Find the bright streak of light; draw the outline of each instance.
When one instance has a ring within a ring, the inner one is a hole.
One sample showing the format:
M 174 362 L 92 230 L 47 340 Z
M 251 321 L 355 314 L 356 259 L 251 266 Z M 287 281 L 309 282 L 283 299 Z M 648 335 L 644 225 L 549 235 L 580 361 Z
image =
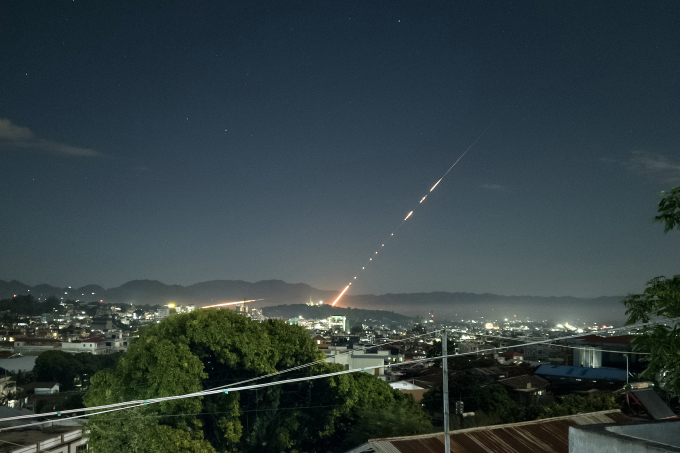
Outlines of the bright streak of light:
M 407 220 L 413 213 L 413 211 L 409 212 L 409 213 L 404 220 Z
M 440 178 L 430 190 L 431 193 L 441 181 L 442 181 L 443 177 L 441 178 Z
M 231 302 L 226 302 L 224 303 L 201 307 L 202 309 L 213 308 L 234 305 L 243 303 L 247 303 L 251 302 L 265 300 L 263 299 L 257 299 L 253 300 L 247 300 Z
M 347 285 L 343 291 L 340 294 L 337 298 L 332 304 L 333 307 L 340 299 L 345 293 L 349 288 L 350 285 Z
M 427 197 L 427 195 L 425 195 L 420 201 L 419 203 L 422 203 Z

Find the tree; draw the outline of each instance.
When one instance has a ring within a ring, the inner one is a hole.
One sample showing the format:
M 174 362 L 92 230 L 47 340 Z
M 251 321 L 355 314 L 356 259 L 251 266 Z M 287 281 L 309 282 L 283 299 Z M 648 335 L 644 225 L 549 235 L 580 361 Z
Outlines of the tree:
M 75 387 L 77 379 L 82 383 L 87 382 L 87 379 L 102 369 L 114 367 L 123 353 L 118 353 L 106 355 L 95 355 L 88 353 L 79 353 L 73 354 L 57 350 L 49 350 L 41 354 L 37 357 L 33 371 L 36 381 L 59 382 L 61 391 L 71 390 Z
M 569 395 L 563 396 L 559 402 L 554 402 L 549 405 L 538 408 L 538 418 L 542 419 L 547 418 L 608 410 L 615 409 L 621 409 L 622 405 L 622 397 L 613 393 L 602 393 L 589 396 Z
M 88 424 L 91 449 L 104 453 L 126 451 L 146 452 L 171 451 L 231 452 L 236 451 L 281 452 L 303 451 L 308 452 L 335 451 L 362 419 L 363 410 L 374 407 L 408 415 L 410 421 L 426 420 L 419 406 L 385 383 L 366 373 L 355 373 L 237 392 L 233 391 L 210 396 L 171 400 L 130 410 L 122 417 L 120 412 L 91 416 Z M 323 357 L 303 328 L 275 320 L 258 323 L 229 310 L 200 310 L 187 314 L 178 314 L 144 329 L 113 370 L 104 370 L 93 377 L 84 403 L 89 407 L 124 401 L 185 394 L 243 381 L 300 365 L 318 361 Z M 308 376 L 342 370 L 340 366 L 321 362 L 284 375 L 263 379 L 259 383 Z M 188 446 L 183 451 L 174 445 L 182 442 Z
M 79 375 L 81 366 L 79 361 L 71 354 L 62 351 L 54 350 L 49 350 L 41 354 L 37 357 L 33 371 L 37 381 L 46 382 L 58 382 L 62 391 L 72 390 L 75 386 L 75 380 Z
M 659 324 L 644 327 L 638 330 L 642 334 L 635 338 L 634 343 L 636 350 L 648 351 L 650 355 L 642 358 L 649 363 L 642 376 L 648 379 L 658 380 L 662 388 L 673 396 L 680 396 L 680 326 L 678 320 L 680 316 L 680 274 L 670 278 L 662 276 L 653 278 L 647 283 L 647 287 L 642 294 L 633 294 L 624 299 L 623 303 L 627 308 L 626 315 L 628 315 L 627 325 L 650 321 L 655 318 L 665 318 L 669 320 L 669 325 Z M 653 220 L 664 223 L 664 231 L 668 232 L 674 229 L 680 230 L 680 185 L 669 192 L 662 192 L 663 198 L 659 204 L 658 215 Z
M 654 218 L 654 221 L 664 223 L 664 233 L 676 228 L 680 229 L 680 186 L 673 188 L 670 192 L 660 192 L 663 197 L 659 203 L 659 207 L 658 209 L 659 215 Z
M 436 338 L 431 348 L 427 352 L 426 357 L 429 358 L 439 357 L 443 355 L 442 341 Z M 455 341 L 451 339 L 447 338 L 447 355 L 451 355 L 455 353 L 455 350 L 457 345 Z M 442 360 L 434 360 L 434 366 L 440 368 L 442 365 Z M 452 359 L 447 359 L 448 364 L 452 364 Z
M 508 395 L 506 390 L 499 384 L 485 384 L 477 377 L 468 372 L 459 372 L 449 376 L 449 408 L 455 408 L 455 401 L 462 400 L 466 412 L 476 412 L 480 411 L 502 422 L 513 421 L 511 417 L 516 405 Z M 424 394 L 422 402 L 425 408 L 431 413 L 441 413 L 443 409 L 443 394 L 442 385 L 438 385 Z

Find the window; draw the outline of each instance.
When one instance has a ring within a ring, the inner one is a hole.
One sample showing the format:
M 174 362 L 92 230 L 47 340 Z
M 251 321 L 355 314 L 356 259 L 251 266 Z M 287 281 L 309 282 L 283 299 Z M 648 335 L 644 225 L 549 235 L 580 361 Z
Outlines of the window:
M 78 453 L 85 452 L 88 450 L 87 445 L 88 444 L 85 444 L 77 446 L 75 451 Z
M 106 346 L 110 346 L 109 347 L 111 346 L 111 342 L 106 342 Z

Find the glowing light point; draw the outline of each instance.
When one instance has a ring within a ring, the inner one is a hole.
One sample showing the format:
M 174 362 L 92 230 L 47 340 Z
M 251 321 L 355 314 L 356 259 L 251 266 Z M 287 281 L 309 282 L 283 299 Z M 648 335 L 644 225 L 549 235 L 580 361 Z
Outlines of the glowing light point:
M 391 233 L 391 236 L 394 236 L 394 233 Z
M 362 270 L 366 269 L 364 268 L 366 267 L 362 267 Z
M 377 250 L 375 253 L 376 254 L 378 254 Z
M 355 277 L 354 275 L 354 279 L 357 279 L 356 275 Z
M 404 220 L 407 220 L 413 213 L 413 211 L 409 212 L 409 213 Z
M 370 258 L 369 261 L 372 261 L 372 258 Z M 16 296 L 15 295 L 15 297 L 16 297 Z
M 441 181 L 444 178 L 440 178 L 430 190 L 431 193 Z
M 382 244 L 382 247 L 386 246 L 384 245 L 386 244 Z
M 420 201 L 419 203 L 422 203 L 427 197 L 427 195 L 425 195 Z

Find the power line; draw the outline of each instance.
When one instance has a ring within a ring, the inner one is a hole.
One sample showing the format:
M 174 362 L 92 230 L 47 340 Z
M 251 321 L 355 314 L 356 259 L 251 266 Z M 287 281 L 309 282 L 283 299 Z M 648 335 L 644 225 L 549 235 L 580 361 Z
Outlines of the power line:
M 51 416 L 88 411 L 99 411 L 94 413 L 69 418 L 78 418 L 90 415 L 95 415 L 168 401 L 213 395 L 223 393 L 228 394 L 229 391 L 243 391 L 269 387 L 286 384 L 303 382 L 369 370 L 395 367 L 417 363 L 428 362 L 441 359 L 473 355 L 524 346 L 551 343 L 555 341 L 581 337 L 582 333 L 572 336 L 541 340 L 503 347 L 497 347 L 465 353 L 457 353 L 432 358 L 418 359 L 412 361 L 345 370 L 317 375 L 259 384 L 242 386 L 228 389 L 224 388 L 216 388 L 180 395 L 129 401 L 94 407 L 51 412 L 42 414 L 35 414 L 11 417 L 0 420 L 5 421 Z M 644 325 L 657 324 L 655 323 L 644 323 L 636 325 L 606 330 L 610 332 L 634 329 Z M 20 425 L 12 427 L 0 428 L 0 431 L 9 430 L 31 425 Z M 250 382 L 250 380 L 241 382 L 243 383 Z

